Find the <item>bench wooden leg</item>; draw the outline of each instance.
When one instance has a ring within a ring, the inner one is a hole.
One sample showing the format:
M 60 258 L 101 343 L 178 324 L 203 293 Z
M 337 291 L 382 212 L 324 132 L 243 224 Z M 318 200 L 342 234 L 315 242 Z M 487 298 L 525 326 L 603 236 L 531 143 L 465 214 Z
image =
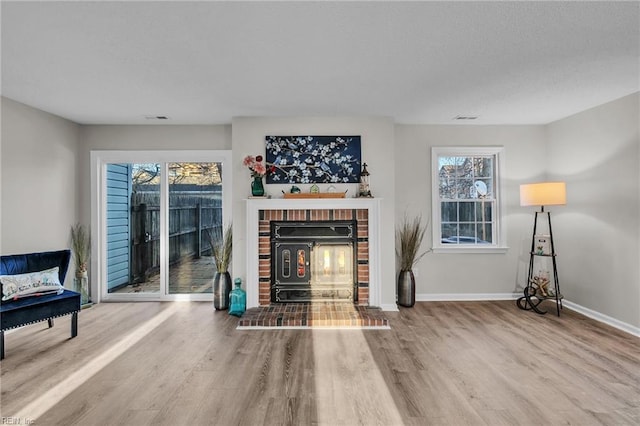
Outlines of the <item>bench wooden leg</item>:
M 4 331 L 0 331 L 0 361 L 2 358 L 3 360 L 5 356 L 4 347 Z
M 77 322 L 78 312 L 74 312 L 72 315 L 71 324 L 71 338 L 73 338 L 77 336 Z
M 48 318 L 48 324 L 49 328 L 52 328 L 54 325 L 54 321 L 51 317 L 49 320 Z

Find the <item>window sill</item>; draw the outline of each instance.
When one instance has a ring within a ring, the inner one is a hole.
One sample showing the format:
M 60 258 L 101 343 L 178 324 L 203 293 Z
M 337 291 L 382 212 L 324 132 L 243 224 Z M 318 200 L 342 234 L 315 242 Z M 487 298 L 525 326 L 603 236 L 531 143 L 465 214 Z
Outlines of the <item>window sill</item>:
M 505 246 L 477 247 L 466 245 L 459 245 L 455 247 L 447 246 L 433 247 L 432 251 L 437 254 L 447 254 L 451 253 L 462 254 L 479 254 L 477 253 L 486 254 L 503 254 L 507 252 L 509 248 Z

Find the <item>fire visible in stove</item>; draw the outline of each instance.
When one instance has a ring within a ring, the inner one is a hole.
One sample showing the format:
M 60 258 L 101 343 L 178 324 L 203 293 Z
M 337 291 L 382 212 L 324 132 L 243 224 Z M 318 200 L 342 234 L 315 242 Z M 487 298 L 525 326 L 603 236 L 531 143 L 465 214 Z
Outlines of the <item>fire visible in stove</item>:
M 353 280 L 353 265 L 351 260 L 353 256 L 353 246 L 350 242 L 346 244 L 317 244 L 312 248 L 311 255 L 312 261 L 311 280 L 312 284 L 320 285 L 325 284 L 351 284 Z M 349 258 L 349 263 L 345 260 Z
M 272 303 L 324 301 L 354 301 L 357 287 L 355 249 L 357 232 L 353 221 L 337 221 L 333 222 L 272 222 Z

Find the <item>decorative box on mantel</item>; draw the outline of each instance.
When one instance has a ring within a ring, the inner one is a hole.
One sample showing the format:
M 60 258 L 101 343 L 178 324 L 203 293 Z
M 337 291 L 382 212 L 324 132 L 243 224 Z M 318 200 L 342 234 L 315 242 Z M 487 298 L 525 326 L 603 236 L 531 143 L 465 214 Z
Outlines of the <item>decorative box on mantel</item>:
M 353 299 L 355 304 L 369 306 L 381 306 L 380 235 L 380 198 L 353 198 L 331 199 L 318 198 L 302 199 L 263 199 L 253 198 L 246 200 L 246 211 L 247 227 L 246 231 L 247 251 L 246 259 L 247 271 L 247 307 L 253 307 L 269 305 L 272 297 L 271 280 L 271 267 L 272 257 L 269 233 L 271 221 L 298 221 L 302 222 L 353 221 L 357 222 L 357 287 Z

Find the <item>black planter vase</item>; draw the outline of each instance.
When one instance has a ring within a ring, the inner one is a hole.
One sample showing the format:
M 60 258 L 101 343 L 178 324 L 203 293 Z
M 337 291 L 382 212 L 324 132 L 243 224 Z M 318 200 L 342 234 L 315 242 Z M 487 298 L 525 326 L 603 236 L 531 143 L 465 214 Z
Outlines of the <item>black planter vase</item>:
M 413 272 L 410 270 L 406 271 L 401 271 L 398 278 L 397 287 L 397 304 L 404 307 L 413 307 L 415 303 L 415 278 Z
M 229 297 L 232 287 L 232 283 L 230 275 L 228 271 L 226 272 L 216 272 L 214 278 L 213 286 L 214 308 L 217 310 L 225 310 L 229 308 Z

